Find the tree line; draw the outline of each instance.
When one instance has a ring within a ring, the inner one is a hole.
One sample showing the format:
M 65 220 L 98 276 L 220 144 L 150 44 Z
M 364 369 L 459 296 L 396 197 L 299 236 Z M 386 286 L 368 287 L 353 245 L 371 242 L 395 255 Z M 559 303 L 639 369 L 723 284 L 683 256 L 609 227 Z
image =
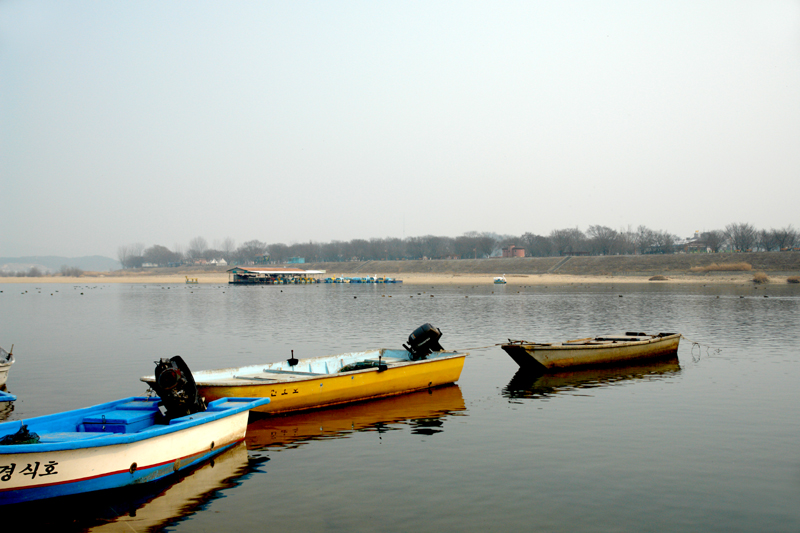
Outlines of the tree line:
M 637 229 L 617 230 L 606 226 L 592 225 L 584 232 L 577 228 L 557 229 L 544 236 L 529 232 L 518 236 L 489 233 L 469 232 L 457 237 L 427 235 L 419 237 L 358 239 L 322 243 L 268 244 L 259 240 L 250 240 L 237 246 L 231 237 L 210 246 L 202 236 L 192 239 L 185 248 L 176 244 L 172 250 L 159 244 L 147 247 L 140 243 L 119 246 L 118 259 L 124 268 L 136 268 L 148 265 L 161 266 L 192 264 L 224 259 L 227 264 L 250 264 L 263 262 L 284 263 L 295 257 L 302 258 L 307 262 L 333 262 L 379 260 L 450 259 L 486 258 L 500 255 L 502 249 L 512 246 L 524 248 L 526 257 L 540 257 L 570 255 L 611 255 L 668 254 L 684 251 L 688 242 L 693 242 L 692 250 L 715 252 L 726 251 L 774 251 L 791 249 L 800 244 L 800 237 L 791 225 L 780 229 L 759 230 L 749 223 L 732 223 L 723 229 L 704 232 L 695 239 L 682 239 L 666 231 L 654 230 L 640 225 Z

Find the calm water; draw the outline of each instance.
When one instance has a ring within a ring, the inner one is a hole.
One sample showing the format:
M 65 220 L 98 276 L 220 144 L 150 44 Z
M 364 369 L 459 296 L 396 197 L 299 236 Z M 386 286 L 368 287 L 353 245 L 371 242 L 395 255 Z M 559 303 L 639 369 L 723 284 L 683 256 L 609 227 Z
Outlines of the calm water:
M 16 353 L 7 389 L 20 399 L 0 417 L 21 419 L 144 393 L 139 376 L 152 373 L 155 359 L 181 354 L 193 370 L 276 361 L 290 356 L 307 357 L 379 347 L 400 347 L 414 328 L 428 321 L 443 330 L 442 346 L 471 352 L 458 385 L 303 415 L 254 420 L 245 443 L 183 478 L 137 494 L 47 503 L 23 512 L 65 529 L 207 531 L 227 530 L 341 532 L 374 531 L 800 531 L 800 348 L 800 290 L 790 285 L 769 287 L 575 286 L 562 287 L 348 286 L 251 287 L 163 285 L 13 285 L 0 285 L 0 345 Z M 702 347 L 683 339 L 677 360 L 604 372 L 565 373 L 536 379 L 518 374 L 516 365 L 496 344 L 508 339 L 559 340 L 627 330 L 680 332 Z

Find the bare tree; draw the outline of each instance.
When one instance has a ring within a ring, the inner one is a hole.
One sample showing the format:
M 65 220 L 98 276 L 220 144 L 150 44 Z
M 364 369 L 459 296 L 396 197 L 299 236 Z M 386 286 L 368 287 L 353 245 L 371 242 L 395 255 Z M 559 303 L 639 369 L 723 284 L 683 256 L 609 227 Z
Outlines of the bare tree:
M 118 261 L 119 261 L 123 268 L 127 268 L 128 261 L 130 254 L 129 247 L 126 245 L 122 245 L 118 247 L 117 254 Z
M 640 225 L 637 229 L 634 235 L 634 241 L 636 250 L 641 254 L 645 253 L 655 244 L 655 232 L 645 226 Z
M 617 232 L 611 228 L 605 226 L 593 225 L 588 227 L 587 234 L 590 240 L 590 244 L 599 255 L 609 255 L 615 251 L 618 246 L 619 236 Z
M 544 257 L 554 255 L 554 247 L 551 239 L 547 237 L 531 233 L 524 233 L 519 240 L 521 245 L 525 248 L 526 256 L 533 257 Z
M 566 255 L 580 251 L 585 251 L 585 243 L 586 239 L 584 234 L 577 228 L 572 229 L 567 229 L 553 230 L 550 235 L 550 239 L 555 249 L 559 255 Z
M 155 245 L 143 251 L 143 261 L 160 266 L 166 266 L 172 263 L 176 263 L 180 261 L 180 256 L 162 245 Z
M 258 240 L 252 240 L 244 243 L 236 250 L 235 254 L 238 260 L 245 264 L 258 261 L 259 259 L 264 257 L 269 247 L 264 243 Z
M 230 237 L 226 237 L 219 248 L 222 253 L 224 258 L 226 262 L 230 262 L 236 249 L 235 243 L 234 239 Z
M 675 236 L 666 231 L 656 231 L 654 234 L 654 239 L 653 248 L 657 253 L 666 254 L 670 254 L 674 253 L 674 245 L 676 238 Z
M 193 239 L 189 242 L 188 249 L 188 254 L 190 258 L 197 259 L 202 258 L 204 254 L 208 248 L 208 244 L 206 240 L 202 237 L 198 236 Z
M 780 244 L 777 240 L 775 235 L 774 230 L 761 230 L 757 232 L 757 247 L 764 251 L 780 251 Z
M 745 223 L 732 223 L 725 227 L 725 232 L 734 249 L 740 251 L 751 251 L 757 240 L 757 230 L 751 224 Z
M 790 225 L 783 228 L 777 229 L 772 229 L 773 237 L 777 243 L 779 250 L 784 250 L 792 248 L 798 242 L 798 232 Z
M 705 243 L 707 247 L 711 249 L 711 252 L 718 253 L 726 241 L 726 236 L 724 232 L 720 230 L 710 230 L 712 231 L 705 232 L 701 234 L 701 238 Z

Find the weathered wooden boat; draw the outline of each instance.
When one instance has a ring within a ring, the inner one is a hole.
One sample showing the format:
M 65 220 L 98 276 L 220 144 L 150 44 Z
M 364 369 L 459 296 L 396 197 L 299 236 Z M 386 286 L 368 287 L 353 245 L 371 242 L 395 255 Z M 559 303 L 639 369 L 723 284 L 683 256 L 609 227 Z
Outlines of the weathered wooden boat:
M 269 403 L 269 398 L 222 398 L 206 405 L 198 396 L 190 373 L 180 358 L 161 361 L 156 369 L 157 381 L 154 385 L 161 397 L 131 397 L 86 408 L 18 421 L 0 423 L 0 504 L 9 504 L 134 485 L 157 480 L 190 467 L 229 448 L 245 438 L 249 409 Z
M 677 351 L 681 335 L 676 333 L 660 333 L 656 335 L 634 332 L 628 332 L 620 335 L 610 335 L 566 341 L 561 343 L 540 343 L 517 340 L 512 340 L 500 346 L 523 368 L 539 371 L 547 371 L 564 368 L 582 366 L 597 366 L 621 364 L 636 360 L 652 359 L 675 355 Z
M 0 386 L 3 386 L 7 382 L 9 370 L 10 370 L 11 366 L 15 361 L 13 354 L 13 346 L 12 344 L 11 351 L 7 352 L 0 346 Z
M 380 349 L 303 359 L 292 358 L 283 361 L 258 365 L 193 372 L 199 394 L 208 400 L 226 397 L 269 397 L 272 401 L 253 410 L 260 412 L 277 413 L 310 409 L 392 395 L 454 383 L 459 379 L 467 352 L 446 352 L 439 343 L 441 331 L 429 324 L 424 324 L 409 335 L 409 346 L 403 345 L 404 349 Z M 145 376 L 140 379 L 149 384 L 154 383 L 154 376 Z

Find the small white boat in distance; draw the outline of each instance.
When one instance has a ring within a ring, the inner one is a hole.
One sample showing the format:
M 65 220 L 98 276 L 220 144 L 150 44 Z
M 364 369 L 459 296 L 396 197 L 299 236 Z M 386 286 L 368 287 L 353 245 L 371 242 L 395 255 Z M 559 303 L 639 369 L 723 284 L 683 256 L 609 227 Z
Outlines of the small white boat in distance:
M 503 275 L 504 276 L 495 277 L 493 283 L 496 284 L 506 284 L 507 282 L 505 276 Z
M 0 386 L 5 385 L 11 365 L 15 362 L 13 355 L 13 346 L 12 344 L 11 351 L 7 352 L 0 346 Z
M 627 363 L 636 360 L 643 360 L 676 355 L 681 335 L 677 333 L 660 333 L 655 335 L 633 332 L 627 332 L 619 335 L 610 335 L 566 341 L 559 343 L 540 343 L 517 340 L 511 341 L 501 346 L 520 367 L 536 371 L 547 371 L 569 367 L 613 365 Z

